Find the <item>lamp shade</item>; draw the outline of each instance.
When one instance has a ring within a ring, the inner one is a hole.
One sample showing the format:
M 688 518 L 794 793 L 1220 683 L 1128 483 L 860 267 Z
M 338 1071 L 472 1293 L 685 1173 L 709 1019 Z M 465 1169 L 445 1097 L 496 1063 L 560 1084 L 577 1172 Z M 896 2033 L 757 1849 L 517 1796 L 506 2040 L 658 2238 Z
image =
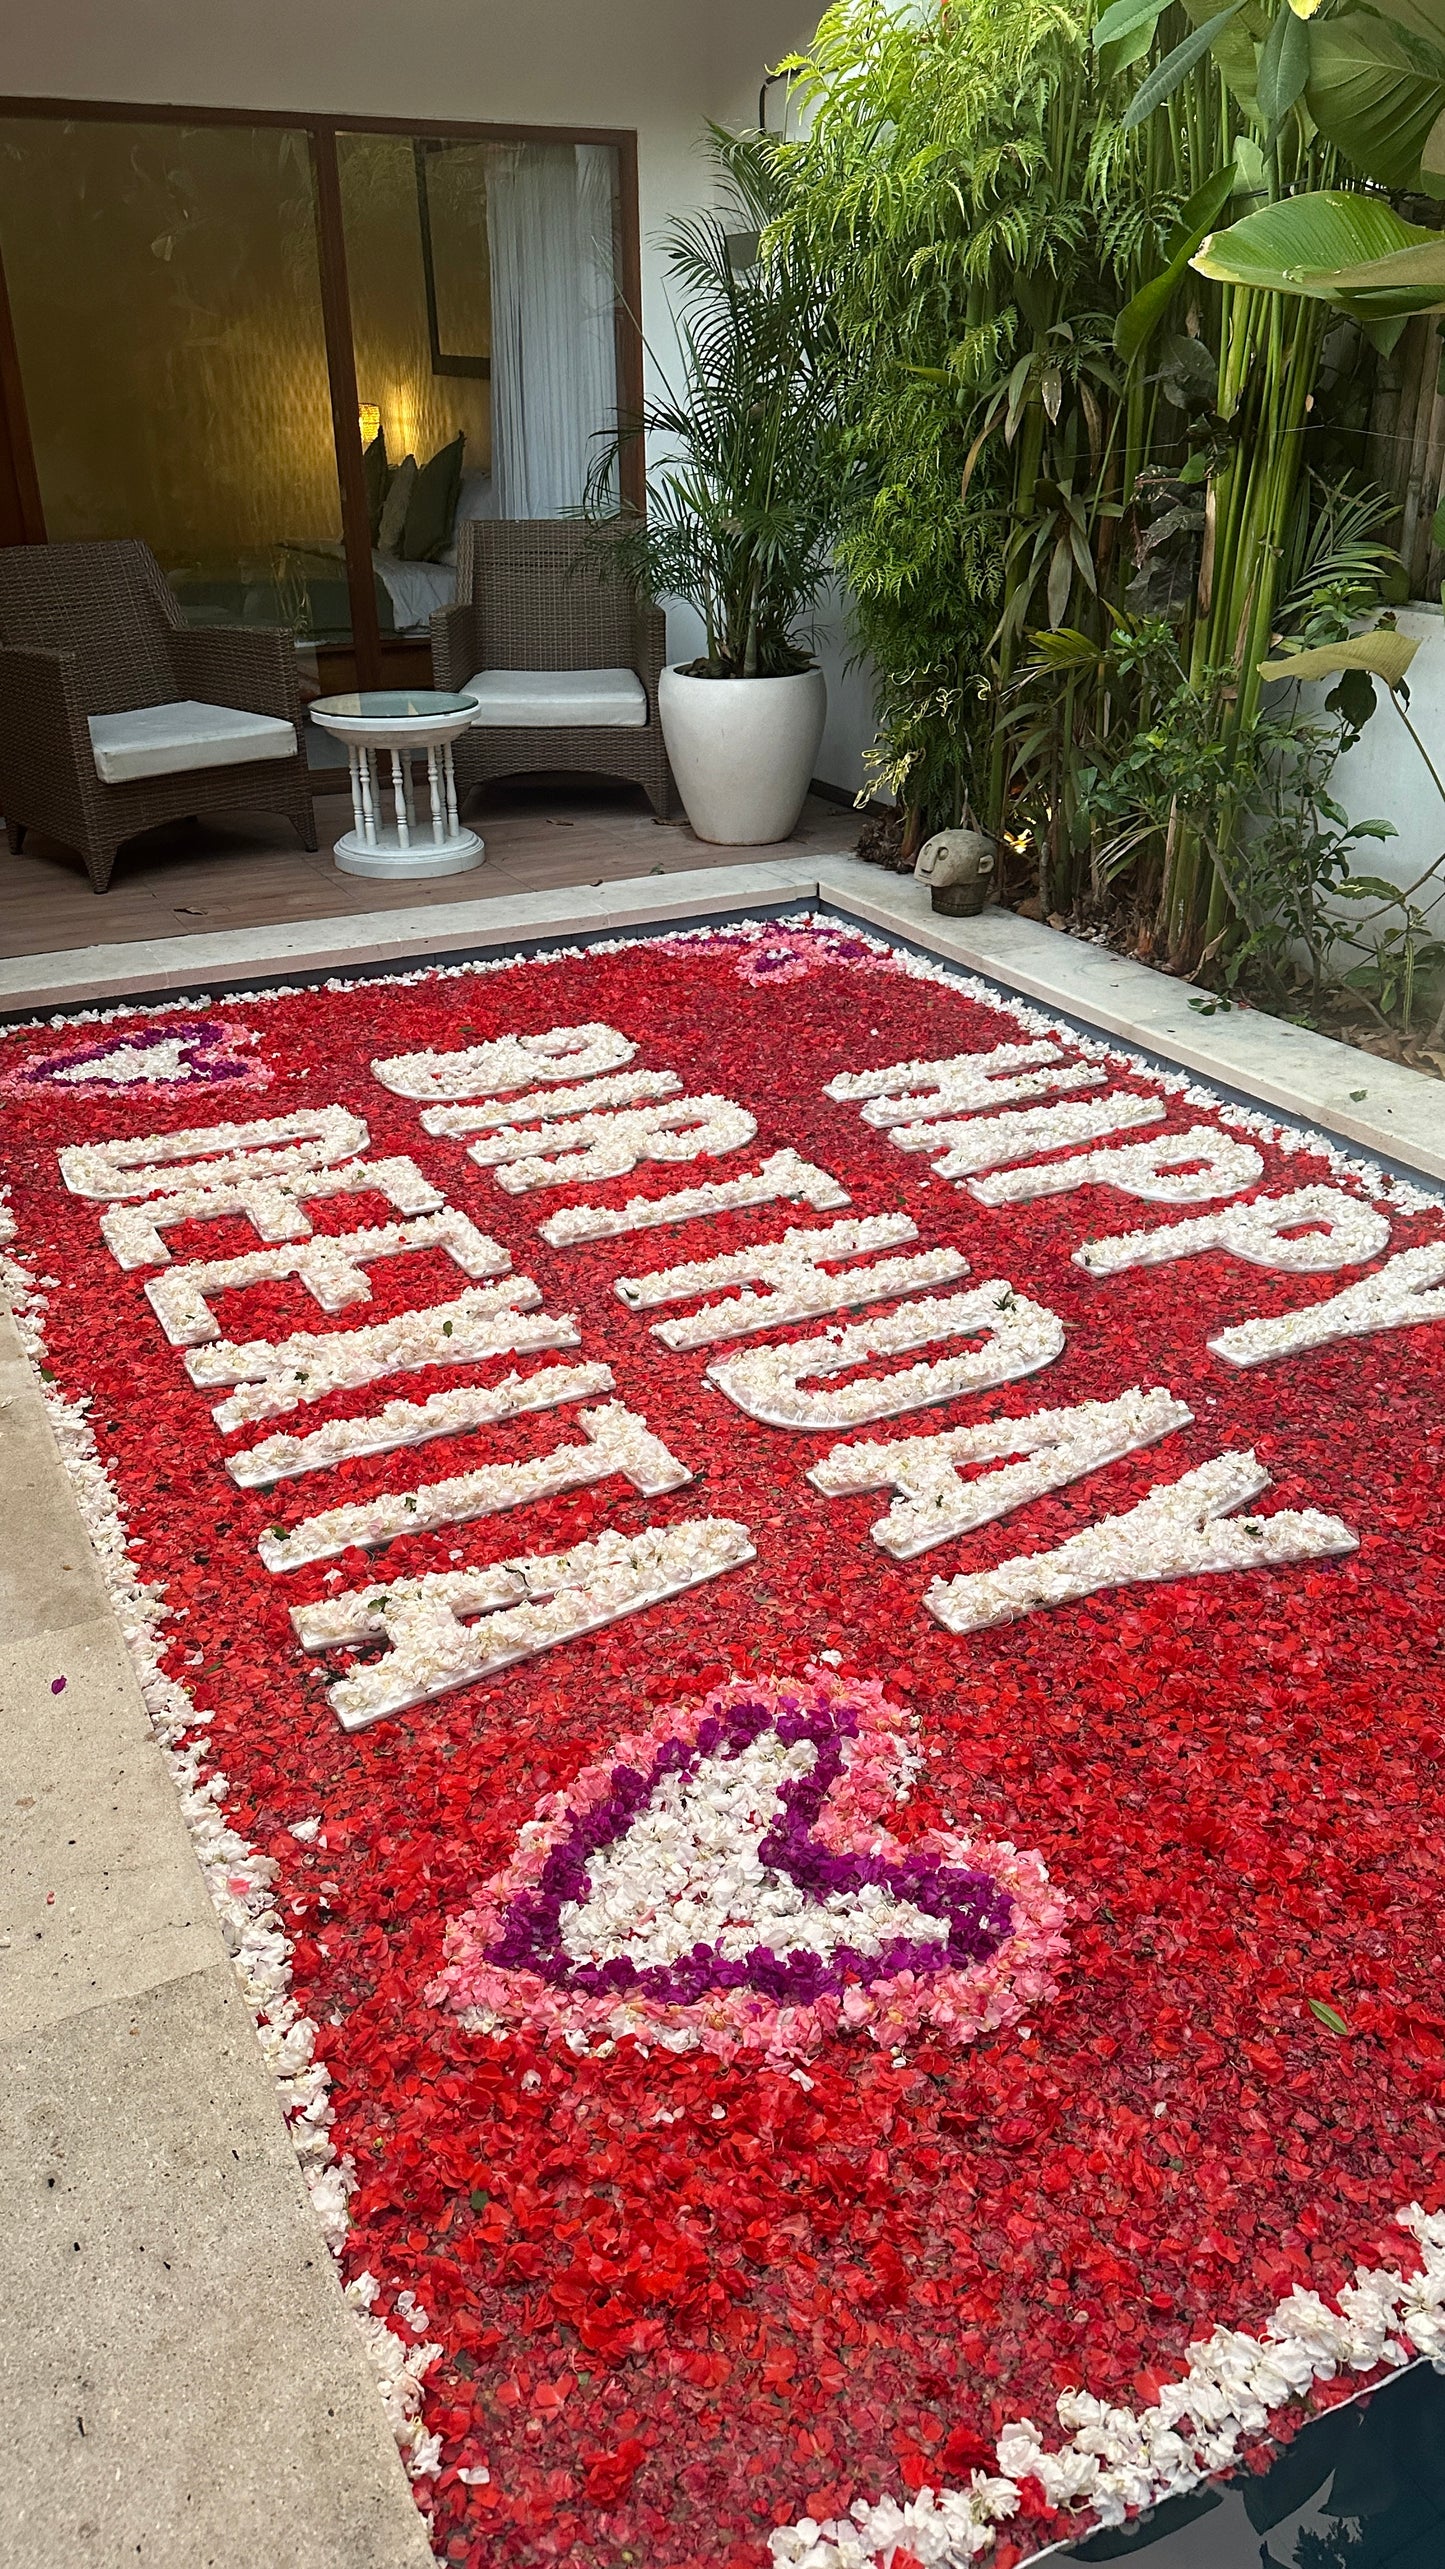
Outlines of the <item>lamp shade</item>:
M 361 442 L 364 450 L 373 443 L 380 432 L 381 420 L 380 406 L 375 403 L 362 403 L 359 407 L 358 417 Z

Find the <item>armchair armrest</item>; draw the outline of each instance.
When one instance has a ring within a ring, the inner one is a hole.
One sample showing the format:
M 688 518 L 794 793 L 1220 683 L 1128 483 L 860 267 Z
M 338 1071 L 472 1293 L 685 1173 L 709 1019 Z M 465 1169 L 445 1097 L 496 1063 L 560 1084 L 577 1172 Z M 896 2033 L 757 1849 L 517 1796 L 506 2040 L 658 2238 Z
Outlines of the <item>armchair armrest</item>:
M 95 774 L 86 712 L 81 697 L 79 655 L 49 647 L 0 645 L 0 791 L 5 796 L 7 818 L 27 818 L 23 805 L 38 789 L 47 801 L 53 798 L 58 773 L 69 779 Z
M 434 612 L 429 619 L 434 679 L 439 690 L 459 692 L 483 664 L 479 613 L 474 603 L 459 602 Z
M 647 692 L 650 720 L 658 720 L 658 692 L 660 677 L 667 655 L 665 611 L 659 606 L 638 603 L 635 616 L 634 666 Z
M 173 659 L 181 695 L 233 706 L 239 710 L 268 714 L 293 723 L 300 739 L 303 716 L 294 638 L 285 628 L 253 626 L 183 627 L 171 636 Z

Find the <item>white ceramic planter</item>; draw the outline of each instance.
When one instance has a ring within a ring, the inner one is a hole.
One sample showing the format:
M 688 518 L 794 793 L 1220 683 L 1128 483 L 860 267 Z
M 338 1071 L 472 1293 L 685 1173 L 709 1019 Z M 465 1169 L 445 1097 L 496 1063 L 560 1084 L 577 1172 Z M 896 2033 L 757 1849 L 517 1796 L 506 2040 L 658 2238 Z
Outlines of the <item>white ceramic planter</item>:
M 812 778 L 827 711 L 826 681 L 819 668 L 784 677 L 749 679 L 699 678 L 669 667 L 661 673 L 658 707 L 673 773 L 694 832 L 705 842 L 727 845 L 770 845 L 791 835 Z

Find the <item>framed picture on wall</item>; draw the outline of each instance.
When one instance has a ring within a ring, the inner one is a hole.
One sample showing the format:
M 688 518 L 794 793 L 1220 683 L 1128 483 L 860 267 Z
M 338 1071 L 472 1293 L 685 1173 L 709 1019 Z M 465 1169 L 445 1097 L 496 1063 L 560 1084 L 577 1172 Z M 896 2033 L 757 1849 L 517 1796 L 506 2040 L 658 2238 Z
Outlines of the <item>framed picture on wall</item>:
M 432 373 L 485 379 L 490 377 L 490 299 L 486 231 L 485 177 L 481 149 L 475 143 L 416 138 L 414 145 L 418 213 Z

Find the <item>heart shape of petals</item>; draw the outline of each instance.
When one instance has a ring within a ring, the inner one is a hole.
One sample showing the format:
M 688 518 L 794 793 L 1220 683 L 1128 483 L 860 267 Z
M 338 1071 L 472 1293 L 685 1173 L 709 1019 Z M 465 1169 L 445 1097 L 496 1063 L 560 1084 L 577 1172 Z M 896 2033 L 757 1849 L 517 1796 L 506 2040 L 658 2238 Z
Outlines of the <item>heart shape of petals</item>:
M 757 2056 L 776 2068 L 812 2057 L 828 2037 L 853 2031 L 895 2048 L 923 2024 L 957 2046 L 1011 2022 L 1052 1995 L 1065 1907 L 1035 1855 L 933 1829 L 905 1846 L 882 1825 L 884 1813 L 906 1801 L 919 1764 L 905 1718 L 874 1682 L 847 1681 L 815 1668 L 800 1680 L 733 1681 L 628 1738 L 544 1804 L 520 1834 L 515 1858 L 447 1928 L 444 1967 L 427 1994 L 477 2032 L 524 2026 L 584 2051 L 629 2036 L 673 2050 Z
M 250 1050 L 259 1040 L 254 1032 L 209 1019 L 154 1026 L 131 1032 L 120 1031 L 80 1044 L 34 1055 L 5 1074 L 0 1086 L 13 1095 L 41 1089 L 116 1094 L 130 1087 L 154 1088 L 238 1085 L 253 1089 L 268 1086 L 273 1074 Z

